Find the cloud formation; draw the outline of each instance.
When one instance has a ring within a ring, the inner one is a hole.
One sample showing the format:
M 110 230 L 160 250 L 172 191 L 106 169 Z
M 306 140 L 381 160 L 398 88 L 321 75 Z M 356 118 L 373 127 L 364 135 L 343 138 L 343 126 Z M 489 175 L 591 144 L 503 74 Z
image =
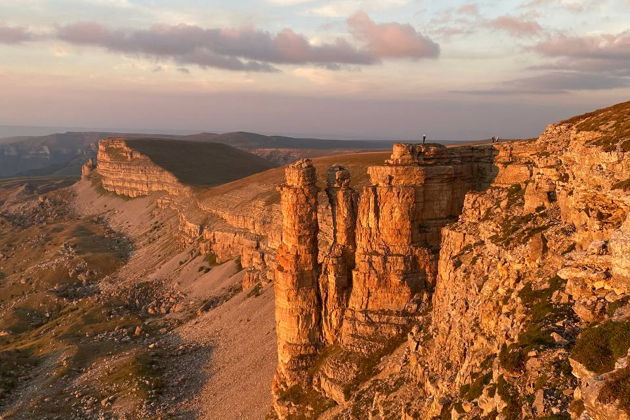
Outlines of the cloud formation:
M 443 11 L 439 15 L 432 19 L 431 23 L 435 28 L 434 33 L 447 38 L 454 35 L 466 35 L 486 31 L 503 31 L 516 38 L 529 37 L 541 35 L 545 29 L 536 21 L 524 15 L 519 16 L 509 15 L 503 15 L 492 18 L 488 18 L 481 13 L 478 5 L 474 3 L 466 3 L 456 8 L 450 8 Z
M 348 20 L 350 31 L 359 48 L 341 37 L 327 43 L 314 44 L 304 36 L 287 28 L 275 34 L 252 27 L 208 29 L 193 25 L 157 25 L 147 29 L 112 29 L 95 22 L 82 22 L 58 27 L 54 36 L 70 44 L 100 47 L 114 53 L 133 54 L 159 59 L 172 59 L 179 65 L 196 65 L 231 70 L 268 72 L 277 70 L 275 65 L 284 64 L 302 65 L 307 64 L 337 68 L 344 65 L 374 65 L 388 58 L 403 58 L 416 59 L 439 56 L 439 46 L 428 38 L 416 32 L 412 26 L 395 23 L 377 24 L 364 13 L 357 13 Z
M 581 13 L 590 9 L 595 2 L 594 0 L 530 0 L 520 7 L 527 9 L 536 9 L 542 7 L 559 7 L 570 12 L 575 13 Z
M 381 58 L 412 58 L 416 59 L 425 58 L 434 58 L 439 56 L 440 50 L 439 45 L 416 31 L 412 26 L 407 24 L 391 23 L 378 24 L 371 20 L 369 16 L 363 12 L 359 12 L 348 18 L 348 24 L 352 35 L 359 41 L 364 43 L 367 49 L 373 56 Z
M 493 89 L 468 91 L 465 93 L 482 94 L 512 94 L 517 93 L 550 94 L 566 93 L 574 91 L 595 90 L 600 90 L 630 87 L 630 30 L 617 34 L 606 34 L 583 36 L 582 37 L 562 35 L 551 37 L 532 46 L 531 50 L 554 61 L 541 65 L 533 66 L 529 70 L 544 71 L 544 73 L 503 82 Z
M 578 37 L 574 36 L 559 35 L 545 40 L 533 46 L 532 50 L 545 57 L 554 59 L 554 61 L 540 68 L 547 68 L 589 72 L 599 72 L 604 75 L 609 74 L 630 76 L 630 30 L 616 34 L 603 34 Z
M 601 90 L 630 87 L 630 79 L 622 76 L 608 75 L 603 75 L 599 73 L 562 71 L 555 71 L 533 76 L 507 81 L 492 89 L 488 89 L 461 91 L 459 93 L 482 95 L 501 95 L 524 94 L 549 95 L 550 94 L 565 94 L 574 91 L 597 90 Z
M 33 40 L 34 36 L 29 29 L 24 27 L 18 26 L 9 26 L 4 24 L 0 22 L 0 44 L 19 44 L 28 41 Z
M 599 35 L 578 37 L 561 35 L 544 41 L 537 44 L 534 48 L 535 51 L 543 55 L 551 57 L 565 57 L 577 59 L 596 59 L 619 60 L 630 60 L 630 30 L 617 34 L 603 34 Z
M 515 36 L 529 36 L 538 34 L 543 30 L 542 26 L 535 21 L 525 19 L 521 17 L 507 16 L 500 16 L 488 22 L 488 25 L 493 28 L 499 30 L 503 30 Z

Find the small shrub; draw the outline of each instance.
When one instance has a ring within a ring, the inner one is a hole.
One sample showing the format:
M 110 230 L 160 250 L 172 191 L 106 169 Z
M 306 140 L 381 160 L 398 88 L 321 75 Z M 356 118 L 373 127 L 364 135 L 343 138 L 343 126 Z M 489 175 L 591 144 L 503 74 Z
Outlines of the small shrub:
M 615 190 L 619 189 L 625 191 L 630 191 L 630 178 L 627 179 L 616 183 L 612 185 L 612 189 Z
M 625 356 L 630 346 L 630 321 L 608 321 L 604 323 L 584 330 L 578 338 L 571 354 L 572 358 L 580 363 L 593 372 L 600 374 L 611 371 L 614 368 L 615 362 L 618 358 Z
M 519 182 L 511 185 L 508 189 L 508 207 L 510 207 L 518 202 L 524 198 L 525 191 Z
M 619 401 L 619 407 L 629 414 L 630 414 L 630 367 L 626 367 L 626 368 L 614 373 L 610 379 L 604 386 L 600 392 L 598 400 L 607 404 L 614 403 L 615 401 Z
M 485 375 L 481 375 L 470 384 L 463 385 L 460 389 L 460 396 L 468 400 L 474 400 L 478 398 L 482 395 L 484 387 L 489 384 L 492 378 L 492 373 L 488 373 Z
M 499 360 L 501 367 L 509 372 L 513 373 L 517 373 L 522 371 L 525 365 L 526 357 L 526 353 L 520 348 L 515 344 L 508 346 L 504 344 L 499 354 Z
M 585 409 L 584 402 L 581 400 L 574 400 L 570 403 L 569 407 L 569 411 L 573 413 L 574 414 L 577 419 L 581 416 Z
M 299 406 L 307 406 L 312 408 L 311 416 L 307 416 L 306 413 L 302 416 L 293 417 L 293 418 L 300 419 L 315 418 L 328 409 L 336 405 L 335 402 L 325 397 L 311 389 L 305 389 L 298 385 L 294 385 L 279 393 L 279 400 L 285 402 L 290 402 Z
M 257 297 L 261 295 L 262 293 L 262 284 L 260 283 L 258 283 L 249 291 L 247 296 L 251 298 L 252 297 Z
M 501 398 L 506 403 L 506 407 L 504 409 L 501 414 L 503 415 L 506 420 L 517 420 L 522 418 L 521 413 L 521 405 L 516 391 L 512 385 L 505 380 L 503 376 L 500 376 L 498 380 L 497 387 L 497 391 Z
M 205 260 L 210 266 L 214 266 L 219 265 L 218 262 L 217 256 L 215 253 L 211 252 L 210 253 L 206 255 Z
M 613 317 L 616 311 L 620 308 L 627 304 L 629 301 L 630 303 L 630 297 L 627 296 L 623 298 L 613 302 L 609 303 L 607 307 L 607 312 L 608 316 Z

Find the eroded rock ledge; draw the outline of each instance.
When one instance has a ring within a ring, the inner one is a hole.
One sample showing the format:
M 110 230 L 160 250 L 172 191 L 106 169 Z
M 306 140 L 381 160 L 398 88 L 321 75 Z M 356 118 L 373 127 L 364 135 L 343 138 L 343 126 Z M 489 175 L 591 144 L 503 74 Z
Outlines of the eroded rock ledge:
M 348 174 L 338 166 L 330 169 L 328 192 L 333 231 L 331 245 L 320 247 L 319 295 L 313 299 L 313 265 L 308 265 L 308 300 L 303 300 L 299 286 L 291 290 L 300 310 L 285 309 L 276 320 L 278 330 L 289 328 L 309 338 L 308 358 L 301 358 L 302 372 L 293 372 L 300 380 L 288 380 L 281 374 L 293 364 L 281 356 L 274 388 L 274 411 L 279 418 L 374 419 L 481 419 L 564 418 L 607 420 L 627 418 L 630 414 L 628 356 L 630 345 L 630 285 L 629 281 L 630 183 L 630 102 L 549 126 L 539 139 L 486 146 L 447 149 L 438 145 L 396 145 L 389 161 L 368 169 L 370 184 L 358 194 L 343 185 Z M 283 217 L 305 212 L 306 208 L 293 207 L 283 194 Z M 296 277 L 276 278 L 276 288 L 287 287 Z M 316 225 L 308 225 L 309 238 L 314 241 Z M 304 170 L 313 171 L 306 161 L 302 163 Z M 279 347 L 286 337 L 279 335 Z

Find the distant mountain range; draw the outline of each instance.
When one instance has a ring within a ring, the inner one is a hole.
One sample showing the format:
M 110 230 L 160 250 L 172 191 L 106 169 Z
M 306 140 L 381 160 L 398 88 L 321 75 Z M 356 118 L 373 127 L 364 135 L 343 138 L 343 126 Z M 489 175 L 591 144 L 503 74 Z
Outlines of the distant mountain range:
M 229 145 L 258 155 L 276 164 L 284 164 L 302 157 L 314 157 L 337 153 L 342 151 L 387 149 L 391 147 L 392 142 L 388 141 L 335 140 L 298 138 L 279 136 L 267 136 L 253 133 L 237 132 L 221 134 L 211 133 L 202 133 L 190 135 L 151 134 L 137 133 L 84 132 L 68 132 L 41 136 L 25 136 L 0 138 L 0 177 L 59 175 L 79 175 L 81 165 L 89 158 L 95 158 L 99 139 L 107 137 L 150 138 L 220 143 Z

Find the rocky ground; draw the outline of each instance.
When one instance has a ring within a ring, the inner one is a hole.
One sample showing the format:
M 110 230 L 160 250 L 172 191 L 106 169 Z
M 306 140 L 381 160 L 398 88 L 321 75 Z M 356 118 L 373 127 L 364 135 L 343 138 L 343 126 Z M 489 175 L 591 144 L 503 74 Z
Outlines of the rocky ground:
M 155 197 L 127 201 L 96 189 L 87 180 L 69 188 L 71 181 L 44 180 L 2 183 L 0 194 L 0 418 L 14 419 L 214 418 L 218 412 L 229 418 L 236 412 L 240 418 L 263 418 L 270 406 L 269 386 L 275 365 L 275 338 L 271 290 L 242 291 L 243 272 L 235 260 L 218 266 L 191 247 L 181 247 L 174 238 L 177 221 L 173 213 L 155 206 Z

